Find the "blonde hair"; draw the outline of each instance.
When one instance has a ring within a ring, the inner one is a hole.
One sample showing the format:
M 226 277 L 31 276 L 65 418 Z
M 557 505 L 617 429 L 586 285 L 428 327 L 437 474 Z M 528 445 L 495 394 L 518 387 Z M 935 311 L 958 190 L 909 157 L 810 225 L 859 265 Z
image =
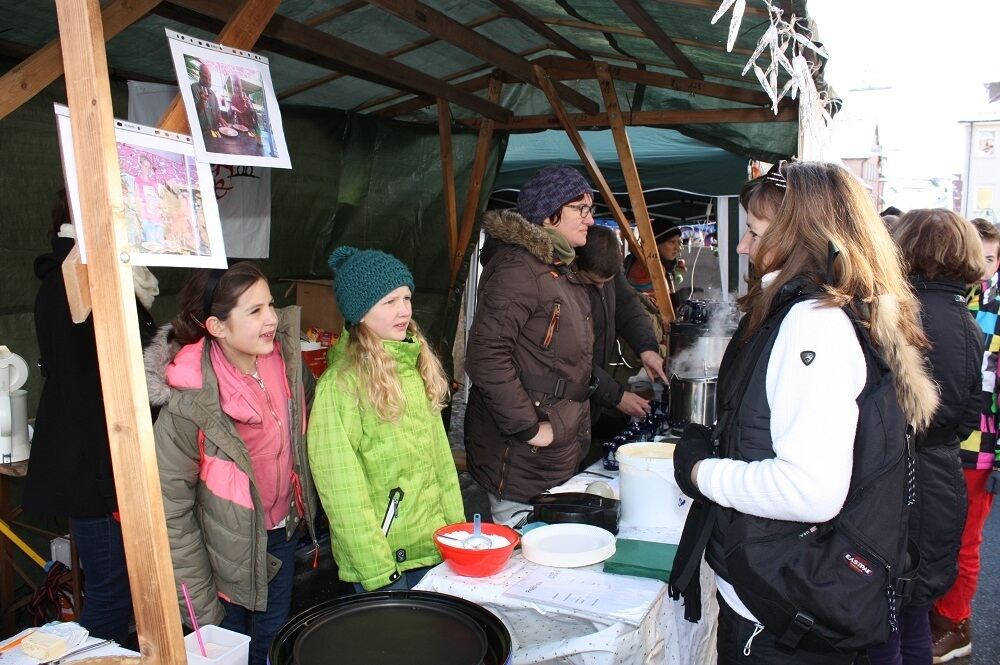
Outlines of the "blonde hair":
M 358 377 L 358 397 L 368 402 L 383 421 L 398 423 L 406 407 L 395 359 L 384 348 L 383 341 L 364 324 L 360 323 L 350 327 L 346 354 L 346 367 L 355 370 L 354 374 Z M 441 411 L 447 403 L 449 393 L 447 379 L 442 364 L 427 342 L 415 321 L 411 320 L 408 326 L 408 333 L 414 342 L 421 344 L 416 368 L 423 381 L 428 404 L 433 411 Z
M 892 235 L 909 267 L 909 272 L 930 279 L 948 279 L 970 284 L 980 279 L 985 269 L 982 244 L 976 227 L 953 212 L 945 209 L 918 209 L 909 211 L 900 217 L 892 230 Z
M 747 294 L 739 302 L 748 316 L 748 334 L 756 330 L 768 317 L 774 299 L 783 285 L 796 278 L 803 279 L 822 290 L 821 302 L 827 306 L 851 308 L 868 327 L 874 344 L 881 347 L 893 340 L 879 339 L 879 328 L 873 325 L 879 297 L 895 298 L 898 309 L 897 329 L 890 332 L 916 348 L 927 348 L 928 343 L 919 323 L 919 305 L 907 280 L 899 252 L 866 191 L 850 172 L 836 165 L 816 162 L 801 162 L 787 165 L 782 171 L 788 185 L 774 219 L 760 239 L 755 255 L 759 275 L 781 271 L 766 289 L 758 278 L 753 280 Z M 840 251 L 828 276 L 828 244 L 831 240 Z

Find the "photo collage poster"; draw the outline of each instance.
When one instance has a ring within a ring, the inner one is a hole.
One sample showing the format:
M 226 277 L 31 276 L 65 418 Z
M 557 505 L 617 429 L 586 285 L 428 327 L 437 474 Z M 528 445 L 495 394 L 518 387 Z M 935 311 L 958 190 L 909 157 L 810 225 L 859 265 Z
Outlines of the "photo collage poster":
M 227 262 L 210 164 L 197 161 L 190 137 L 115 119 L 115 131 L 125 217 L 127 248 L 132 264 L 150 266 L 226 268 Z M 86 263 L 85 237 L 81 225 L 82 217 L 69 111 L 66 106 L 55 104 L 55 109 L 69 204 L 82 262 Z

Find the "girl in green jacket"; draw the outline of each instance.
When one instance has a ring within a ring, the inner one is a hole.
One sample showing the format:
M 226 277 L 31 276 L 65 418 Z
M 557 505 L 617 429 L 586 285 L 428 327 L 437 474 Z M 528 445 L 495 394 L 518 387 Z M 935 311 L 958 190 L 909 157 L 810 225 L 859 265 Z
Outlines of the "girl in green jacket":
M 414 285 L 409 269 L 394 257 L 379 251 L 340 247 L 332 253 L 328 262 L 335 273 L 334 292 L 346 325 L 345 334 L 329 354 L 329 365 L 318 384 L 308 431 L 308 455 L 319 495 L 330 522 L 333 551 L 342 580 L 353 583 L 357 591 L 412 588 L 440 558 L 431 536 L 438 527 L 466 520 L 457 475 L 440 412 L 447 400 L 447 383 L 442 366 L 412 319 L 411 297 Z

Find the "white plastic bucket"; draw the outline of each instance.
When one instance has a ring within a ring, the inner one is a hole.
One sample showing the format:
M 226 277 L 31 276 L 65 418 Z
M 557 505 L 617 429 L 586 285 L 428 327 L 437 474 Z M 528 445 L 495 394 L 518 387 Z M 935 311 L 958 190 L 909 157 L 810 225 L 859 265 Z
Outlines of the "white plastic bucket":
M 621 446 L 616 453 L 620 472 L 621 526 L 655 528 L 667 528 L 679 532 L 683 527 L 691 502 L 680 490 L 674 479 L 673 455 L 676 444 L 656 442 L 637 442 Z

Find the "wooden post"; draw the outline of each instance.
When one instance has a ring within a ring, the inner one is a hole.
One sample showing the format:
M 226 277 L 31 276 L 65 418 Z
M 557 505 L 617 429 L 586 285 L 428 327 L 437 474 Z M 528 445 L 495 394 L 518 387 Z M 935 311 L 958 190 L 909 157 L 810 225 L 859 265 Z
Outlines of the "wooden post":
M 56 0 L 63 59 L 84 233 L 88 249 L 89 281 L 94 314 L 95 333 L 112 462 L 118 496 L 128 571 L 141 651 L 147 665 L 186 665 L 186 659 L 155 454 L 130 265 L 126 251 L 125 221 L 104 40 L 98 0 Z
M 452 145 L 451 120 L 452 118 L 448 101 L 438 97 L 437 103 L 443 186 L 443 193 L 446 223 L 448 228 L 449 256 L 454 257 L 458 250 L 457 201 L 455 185 Z
M 254 46 L 282 0 L 244 0 L 218 35 L 216 42 L 236 49 L 250 51 Z M 190 133 L 187 117 L 180 94 L 177 94 L 161 118 L 157 126 L 166 130 L 186 134 Z
M 606 63 L 596 61 L 595 66 L 623 174 L 630 199 L 633 214 L 642 242 L 642 255 L 651 280 L 658 307 L 665 326 L 670 324 L 675 317 L 665 273 L 660 259 L 637 168 L 626 131 L 613 80 Z
M 470 177 L 470 182 L 465 201 L 461 223 L 459 241 L 452 259 L 452 269 L 449 292 L 454 288 L 464 255 L 472 236 L 476 216 L 494 129 L 494 120 L 484 117 L 479 129 L 475 154 Z M 502 86 L 501 80 L 496 76 L 491 78 L 488 88 L 488 100 L 495 104 L 499 102 Z
M 90 314 L 92 308 L 87 267 L 81 260 L 79 245 L 75 244 L 62 263 L 61 267 L 72 321 L 78 324 L 84 322 Z
M 621 230 L 631 250 L 641 261 L 645 261 L 644 256 L 632 233 L 630 226 L 612 191 L 589 150 L 584 143 L 578 131 L 555 92 L 550 80 L 545 71 L 535 64 L 534 70 L 540 85 L 561 125 L 572 143 L 591 178 L 597 186 L 599 192 L 606 202 Z

